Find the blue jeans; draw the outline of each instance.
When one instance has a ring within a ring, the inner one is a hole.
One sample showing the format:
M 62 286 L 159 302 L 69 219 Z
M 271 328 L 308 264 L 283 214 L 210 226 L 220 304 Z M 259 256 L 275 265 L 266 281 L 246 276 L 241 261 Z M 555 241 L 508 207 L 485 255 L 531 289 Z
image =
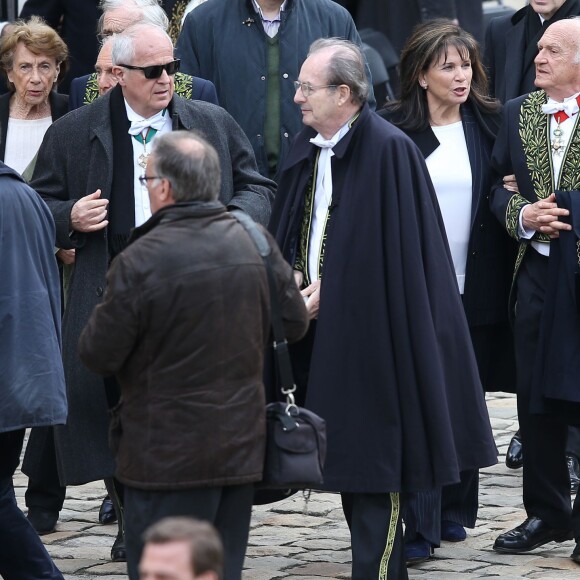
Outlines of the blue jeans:
M 23 428 L 22 430 L 0 433 L 0 575 L 6 580 L 64 580 L 62 575 L 53 562 L 36 532 L 17 505 L 14 492 L 12 477 L 18 465 L 25 432 Z

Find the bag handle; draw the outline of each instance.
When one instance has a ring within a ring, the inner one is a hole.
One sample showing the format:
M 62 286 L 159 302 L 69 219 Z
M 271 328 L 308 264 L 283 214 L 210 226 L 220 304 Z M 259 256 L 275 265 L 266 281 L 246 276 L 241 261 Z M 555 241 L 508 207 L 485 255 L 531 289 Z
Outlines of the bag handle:
M 247 214 L 240 210 L 233 210 L 229 212 L 244 228 L 253 241 L 264 262 L 267 274 L 270 298 L 271 316 L 273 335 L 273 346 L 278 366 L 281 384 L 281 391 L 286 400 L 286 414 L 291 415 L 292 411 L 297 411 L 294 395 L 297 386 L 294 381 L 287 339 L 285 335 L 272 267 L 270 259 L 271 255 L 271 248 L 266 237 L 260 230 L 252 219 Z

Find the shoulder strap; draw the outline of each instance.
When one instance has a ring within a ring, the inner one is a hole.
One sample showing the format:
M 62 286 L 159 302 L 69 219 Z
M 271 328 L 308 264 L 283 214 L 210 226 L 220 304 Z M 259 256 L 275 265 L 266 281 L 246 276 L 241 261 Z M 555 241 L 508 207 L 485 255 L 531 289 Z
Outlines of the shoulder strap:
M 271 248 L 266 237 L 249 216 L 240 210 L 234 210 L 230 213 L 244 228 L 253 241 L 264 262 L 267 274 L 269 287 L 272 325 L 274 339 L 273 346 L 278 365 L 282 394 L 286 396 L 288 404 L 294 404 L 294 398 L 293 394 L 296 389 L 294 381 L 287 342 L 284 330 L 272 267 L 270 262 Z

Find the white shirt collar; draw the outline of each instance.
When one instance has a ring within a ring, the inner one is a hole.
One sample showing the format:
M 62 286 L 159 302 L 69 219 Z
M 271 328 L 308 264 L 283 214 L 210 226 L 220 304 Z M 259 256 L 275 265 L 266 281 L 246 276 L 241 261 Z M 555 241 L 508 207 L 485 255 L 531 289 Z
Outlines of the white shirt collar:
M 260 15 L 260 18 L 264 21 L 268 22 L 279 21 L 281 18 L 281 12 L 285 10 L 288 0 L 284 0 L 276 17 L 272 19 L 265 18 L 262 9 L 256 0 L 252 0 L 252 3 L 256 12 Z

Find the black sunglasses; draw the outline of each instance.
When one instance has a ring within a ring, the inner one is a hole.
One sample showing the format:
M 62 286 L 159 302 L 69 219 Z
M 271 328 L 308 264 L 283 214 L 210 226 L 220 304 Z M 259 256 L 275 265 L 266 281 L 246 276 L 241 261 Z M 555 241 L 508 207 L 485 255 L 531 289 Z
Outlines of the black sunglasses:
M 132 70 L 142 70 L 146 79 L 158 79 L 162 74 L 164 70 L 171 76 L 178 72 L 180 67 L 180 59 L 176 59 L 168 63 L 161 65 L 152 65 L 143 67 L 124 64 L 118 64 L 118 66 Z

